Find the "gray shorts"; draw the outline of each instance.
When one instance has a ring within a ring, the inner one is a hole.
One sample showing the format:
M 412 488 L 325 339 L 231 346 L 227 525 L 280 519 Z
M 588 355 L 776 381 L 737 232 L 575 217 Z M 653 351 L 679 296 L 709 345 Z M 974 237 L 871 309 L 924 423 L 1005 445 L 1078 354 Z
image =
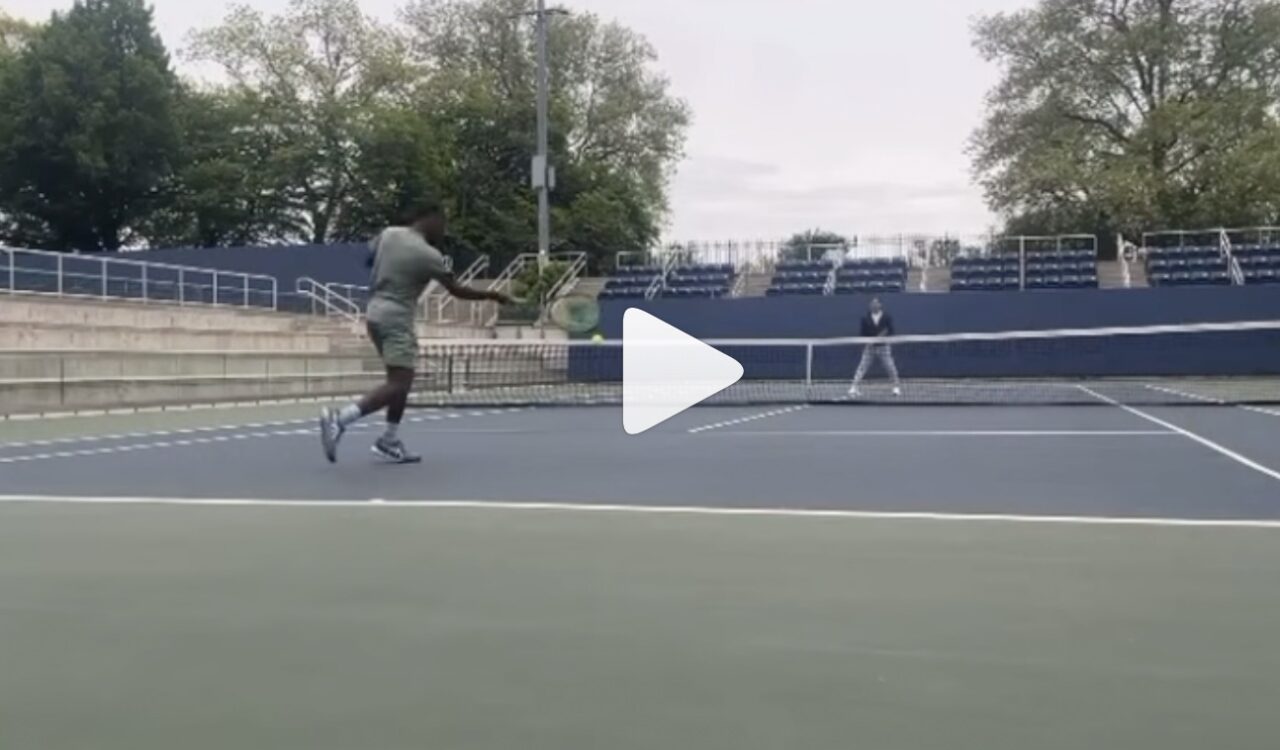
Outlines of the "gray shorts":
M 412 370 L 416 370 L 418 359 L 418 346 L 413 317 L 409 315 L 401 315 L 385 312 L 375 315 L 372 310 L 367 323 L 367 332 L 385 366 Z

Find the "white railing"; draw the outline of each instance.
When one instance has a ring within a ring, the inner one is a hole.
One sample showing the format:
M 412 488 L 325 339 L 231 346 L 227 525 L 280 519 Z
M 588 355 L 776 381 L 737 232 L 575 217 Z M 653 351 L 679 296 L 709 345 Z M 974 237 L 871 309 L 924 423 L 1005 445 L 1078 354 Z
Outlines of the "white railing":
M 655 277 L 645 292 L 645 299 L 653 299 L 657 297 L 665 287 L 665 281 L 667 273 L 665 268 L 663 273 Z
M 569 293 L 580 278 L 588 265 L 588 256 L 584 253 L 576 253 L 563 274 L 548 291 L 543 302 L 543 311 L 538 321 L 539 325 L 545 325 L 548 321 L 550 307 L 549 303 L 561 296 Z
M 368 288 L 339 284 L 324 284 L 308 277 L 302 277 L 296 281 L 296 291 L 298 295 L 310 301 L 312 306 L 312 314 L 324 315 L 328 317 L 338 317 L 356 324 L 362 319 L 364 310 L 349 294 L 359 291 L 367 297 Z
M 546 301 L 551 301 L 571 290 L 573 285 L 579 280 L 587 266 L 587 254 L 579 253 L 570 263 L 563 274 L 551 288 L 546 295 Z
M 1245 280 L 1243 271 L 1234 255 L 1232 247 L 1232 243 L 1226 228 L 1220 231 L 1220 251 L 1227 265 L 1231 280 L 1233 285 L 1245 285 Z
M 0 246 L 0 291 L 77 298 L 124 299 L 146 302 L 185 305 L 216 305 L 277 310 L 279 302 L 277 280 L 271 276 L 189 266 L 123 259 L 107 254 L 87 255 L 51 252 Z
M 516 278 L 529 268 L 539 266 L 541 262 L 539 253 L 524 253 L 517 256 L 487 287 L 489 291 L 509 291 Z M 479 311 L 479 323 L 485 327 L 491 327 L 497 325 L 501 312 L 500 306 L 494 303 L 482 303 L 472 308 Z M 572 269 L 581 259 L 585 265 L 586 254 L 579 252 L 560 252 L 547 255 L 547 261 L 551 263 L 563 263 Z M 553 285 L 554 289 L 568 274 L 566 271 Z
M 1123 287 L 1127 289 L 1132 288 L 1133 277 L 1131 263 L 1138 262 L 1140 253 L 1136 245 L 1126 240 L 1122 235 L 1117 235 L 1117 256 L 1121 265 L 1123 282 Z

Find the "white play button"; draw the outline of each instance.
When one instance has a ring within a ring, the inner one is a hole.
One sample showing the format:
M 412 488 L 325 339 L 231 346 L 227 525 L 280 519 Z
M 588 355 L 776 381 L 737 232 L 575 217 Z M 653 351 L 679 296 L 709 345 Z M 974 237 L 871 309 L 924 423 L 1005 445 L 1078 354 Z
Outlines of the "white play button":
M 623 360 L 623 420 L 625 432 L 632 435 L 640 434 L 677 415 L 738 382 L 744 375 L 744 368 L 738 361 L 642 310 L 631 308 L 624 315 Z

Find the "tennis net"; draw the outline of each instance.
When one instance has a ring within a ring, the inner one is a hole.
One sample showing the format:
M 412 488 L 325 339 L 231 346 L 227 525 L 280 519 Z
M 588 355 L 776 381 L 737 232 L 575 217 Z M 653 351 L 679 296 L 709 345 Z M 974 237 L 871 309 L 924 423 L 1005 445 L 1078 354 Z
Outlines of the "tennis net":
M 876 339 L 729 339 L 704 342 L 737 359 L 746 371 L 743 380 L 707 401 L 711 404 L 919 404 L 923 405 L 1084 404 L 1179 405 L 1280 403 L 1280 321 L 1266 321 L 1134 327 L 905 336 Z M 621 341 L 426 341 L 413 402 L 417 406 L 497 406 L 618 404 L 622 402 L 623 350 Z M 849 392 L 864 357 L 870 366 L 855 395 Z M 901 378 L 897 384 L 889 375 L 886 359 L 892 359 Z

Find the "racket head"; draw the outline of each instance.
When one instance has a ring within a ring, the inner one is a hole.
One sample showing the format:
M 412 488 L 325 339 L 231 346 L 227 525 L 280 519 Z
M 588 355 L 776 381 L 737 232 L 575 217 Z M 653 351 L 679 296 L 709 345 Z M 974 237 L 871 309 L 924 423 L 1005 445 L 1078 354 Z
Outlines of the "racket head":
M 580 295 L 569 295 L 555 299 L 549 307 L 548 316 L 551 322 L 558 327 L 571 333 L 582 334 L 594 330 L 598 325 L 600 317 L 599 305 L 596 299 Z

